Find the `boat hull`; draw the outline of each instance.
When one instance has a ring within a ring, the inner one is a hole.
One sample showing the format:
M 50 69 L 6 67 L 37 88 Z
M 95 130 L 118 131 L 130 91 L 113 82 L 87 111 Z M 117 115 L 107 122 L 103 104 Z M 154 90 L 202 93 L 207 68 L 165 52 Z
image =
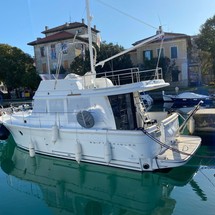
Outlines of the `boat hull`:
M 202 98 L 198 99 L 190 98 L 180 98 L 182 99 L 177 98 L 173 98 L 172 101 L 176 104 L 182 104 L 180 103 L 187 104 L 195 105 L 197 104 L 201 101 L 203 101 L 203 104 L 211 104 L 214 102 L 210 99 L 206 99 Z
M 139 130 L 130 131 L 124 130 L 98 130 L 76 129 L 59 129 L 57 137 L 53 140 L 53 128 L 36 128 L 21 126 L 11 125 L 8 127 L 18 147 L 22 148 L 29 151 L 29 155 L 34 154 L 33 152 L 50 156 L 74 160 L 78 162 L 87 162 L 92 163 L 139 171 L 152 171 L 165 168 L 171 168 L 183 165 L 190 159 L 200 145 L 201 139 L 196 137 L 189 137 L 191 141 L 188 144 L 185 140 L 181 141 L 176 140 L 176 145 L 171 146 L 174 148 L 187 149 L 187 155 L 179 155 L 177 159 L 173 156 L 174 152 L 171 153 L 172 149 L 167 150 L 159 144 L 159 138 L 155 140 L 150 137 Z M 151 134 L 155 135 L 155 131 L 151 130 Z

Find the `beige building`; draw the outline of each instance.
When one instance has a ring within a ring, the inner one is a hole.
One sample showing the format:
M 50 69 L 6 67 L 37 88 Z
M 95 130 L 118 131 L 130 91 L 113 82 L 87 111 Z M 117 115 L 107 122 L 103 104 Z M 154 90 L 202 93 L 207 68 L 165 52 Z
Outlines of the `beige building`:
M 169 59 L 169 63 L 164 79 L 169 82 L 171 86 L 181 86 L 185 87 L 194 84 L 199 84 L 200 79 L 199 74 L 200 74 L 200 70 L 197 62 L 193 62 L 191 59 L 192 46 L 191 43 L 191 37 L 185 34 L 173 33 L 165 33 L 163 44 L 161 49 L 160 56 Z M 130 54 L 133 64 L 140 67 L 144 67 L 145 60 L 151 60 L 154 58 L 158 58 L 161 43 L 161 39 L 152 42 L 145 46 L 137 49 Z M 134 43 L 133 45 L 136 45 L 146 39 L 144 39 Z
M 46 25 L 45 31 L 41 32 L 46 36 L 43 38 L 38 38 L 34 41 L 27 44 L 34 47 L 35 62 L 37 71 L 40 75 L 42 73 L 44 74 L 57 71 L 56 70 L 59 65 L 59 60 L 61 66 L 66 72 L 70 72 L 70 65 L 76 56 L 82 55 L 84 59 L 85 53 L 86 45 L 76 42 L 83 42 L 88 43 L 87 35 L 88 33 L 87 25 L 84 23 L 84 19 L 82 19 L 82 22 L 64 23 L 66 24 L 53 28 L 49 29 Z M 92 38 L 94 44 L 98 41 L 98 34 L 99 32 L 94 25 L 92 29 Z

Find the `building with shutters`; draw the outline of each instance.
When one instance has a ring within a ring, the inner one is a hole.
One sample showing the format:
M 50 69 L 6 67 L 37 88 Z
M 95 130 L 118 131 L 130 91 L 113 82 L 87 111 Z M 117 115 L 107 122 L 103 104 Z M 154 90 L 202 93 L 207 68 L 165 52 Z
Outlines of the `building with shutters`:
M 76 57 L 80 55 L 85 55 L 86 46 L 77 42 L 81 41 L 82 42 L 88 43 L 87 35 L 88 33 L 87 25 L 85 23 L 83 18 L 81 22 L 66 23 L 62 25 L 52 28 L 45 27 L 45 31 L 41 32 L 45 36 L 42 38 L 38 38 L 34 41 L 27 44 L 34 47 L 34 53 L 36 69 L 39 74 L 43 74 L 54 73 L 59 65 L 59 59 L 62 58 L 61 63 L 61 68 L 66 72 L 70 72 L 70 65 L 74 59 Z M 96 29 L 96 25 L 92 30 L 92 40 L 95 44 L 98 40 L 98 35 L 99 31 Z
M 130 53 L 131 60 L 135 66 L 144 67 L 144 63 L 148 60 L 149 61 L 154 58 L 158 58 L 160 51 L 160 57 L 165 57 L 169 59 L 169 68 L 165 75 L 165 80 L 169 82 L 171 86 L 180 86 L 185 87 L 193 85 L 199 85 L 201 82 L 201 71 L 198 57 L 194 57 L 194 52 L 193 37 L 186 35 L 187 34 L 165 32 L 162 48 L 161 47 L 161 39 L 152 42 L 142 47 L 137 48 L 136 50 Z M 133 45 L 136 45 L 144 40 L 149 38 L 145 38 L 134 43 Z

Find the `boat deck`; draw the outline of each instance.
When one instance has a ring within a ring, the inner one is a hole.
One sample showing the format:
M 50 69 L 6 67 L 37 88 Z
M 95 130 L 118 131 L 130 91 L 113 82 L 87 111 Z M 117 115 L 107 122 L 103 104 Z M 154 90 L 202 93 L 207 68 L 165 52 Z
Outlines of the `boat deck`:
M 182 163 L 188 160 L 187 159 L 191 158 L 195 152 L 198 148 L 201 142 L 201 138 L 187 135 L 183 135 L 177 139 L 177 142 L 174 146 L 173 144 L 171 149 L 167 149 L 164 153 L 157 157 L 160 160 L 161 164 L 168 163 L 173 163 L 171 164 L 182 162 Z M 162 160 L 163 158 L 163 162 Z

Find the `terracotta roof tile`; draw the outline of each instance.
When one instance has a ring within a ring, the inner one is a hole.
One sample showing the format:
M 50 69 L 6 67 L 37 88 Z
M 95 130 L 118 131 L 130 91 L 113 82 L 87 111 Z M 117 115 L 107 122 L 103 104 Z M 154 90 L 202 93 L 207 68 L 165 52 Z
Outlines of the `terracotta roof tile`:
M 164 41 L 175 40 L 183 38 L 186 38 L 191 37 L 185 34 L 179 33 L 174 33 L 164 32 Z M 146 40 L 152 38 L 150 37 L 137 41 L 131 45 L 135 45 L 134 46 Z M 157 39 L 153 41 L 150 43 L 155 43 L 161 40 L 162 39 Z
M 52 42 L 59 41 L 67 39 L 71 39 L 74 38 L 75 35 L 74 34 L 63 31 L 59 32 L 55 34 L 42 38 L 38 38 L 38 39 L 32 42 L 28 43 L 28 45 L 32 45 L 32 46 L 40 44 Z M 76 38 L 79 40 L 87 42 L 88 41 L 82 38 L 77 36 Z
M 71 23 L 66 23 L 62 25 L 52 28 L 46 30 L 40 33 L 46 34 L 55 32 L 60 31 L 62 31 L 70 29 L 78 28 L 83 27 L 87 28 L 87 25 L 83 23 L 78 22 L 75 22 Z M 93 31 L 98 32 L 99 32 L 99 31 L 93 28 L 92 29 Z

